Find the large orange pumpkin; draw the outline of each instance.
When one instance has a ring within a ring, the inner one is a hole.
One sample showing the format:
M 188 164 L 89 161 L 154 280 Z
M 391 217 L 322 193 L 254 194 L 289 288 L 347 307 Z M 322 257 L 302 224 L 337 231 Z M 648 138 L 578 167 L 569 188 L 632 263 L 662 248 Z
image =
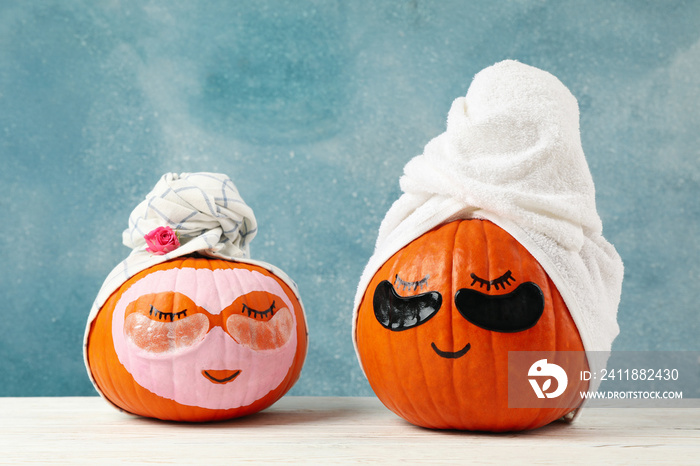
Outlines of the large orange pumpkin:
M 209 421 L 233 418 L 256 412 L 268 407 L 286 393 L 299 377 L 307 350 L 307 331 L 303 309 L 298 298 L 286 283 L 272 272 L 258 265 L 192 256 L 184 256 L 149 268 L 133 276 L 111 295 L 96 316 L 89 331 L 87 343 L 87 363 L 96 385 L 104 396 L 116 406 L 130 413 L 167 420 L 186 421 Z
M 390 409 L 413 424 L 430 428 L 499 431 L 533 429 L 547 424 L 571 412 L 579 392 L 587 389 L 587 382 L 569 379 L 569 388 L 556 407 L 537 406 L 525 408 L 508 407 L 508 351 L 583 352 L 584 348 L 576 326 L 558 290 L 541 266 L 524 247 L 505 231 L 488 220 L 468 219 L 446 223 L 422 235 L 394 254 L 373 276 L 359 305 L 355 338 L 360 360 L 371 387 L 382 402 Z M 580 360 L 578 369 L 583 370 L 587 367 L 584 355 Z

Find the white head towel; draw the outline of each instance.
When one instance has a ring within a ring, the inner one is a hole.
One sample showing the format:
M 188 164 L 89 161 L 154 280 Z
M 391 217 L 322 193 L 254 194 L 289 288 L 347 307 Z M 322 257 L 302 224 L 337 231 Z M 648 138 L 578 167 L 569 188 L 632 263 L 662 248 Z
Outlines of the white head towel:
M 403 194 L 391 207 L 381 224 L 374 252 L 361 277 L 354 303 L 353 330 L 354 337 L 358 307 L 367 286 L 378 269 L 397 251 L 422 234 L 443 223 L 460 218 L 478 218 L 490 220 L 511 234 L 538 260 L 559 290 L 579 330 L 586 351 L 609 351 L 619 330 L 616 319 L 623 275 L 623 264 L 615 249 L 602 237 L 602 224 L 596 210 L 594 187 L 581 145 L 577 101 L 565 86 L 551 74 L 515 61 L 503 61 L 481 71 L 475 76 L 466 96 L 455 99 L 449 112 L 446 131 L 428 143 L 423 153 L 407 162 L 400 183 Z
M 286 283 L 298 297 L 298 286 L 280 269 L 267 263 L 250 259 L 249 244 L 257 232 L 257 224 L 253 211 L 244 201 L 230 178 L 222 173 L 166 173 L 141 203 L 134 209 L 129 218 L 129 226 L 123 233 L 123 243 L 133 249 L 128 257 L 115 267 L 105 280 L 94 302 L 89 316 L 85 334 L 85 349 L 91 325 L 98 312 L 110 295 L 132 276 L 150 267 L 177 257 L 195 253 L 211 257 L 258 265 L 272 272 Z M 161 256 L 148 252 L 144 236 L 156 228 L 168 226 L 179 234 L 180 247 Z

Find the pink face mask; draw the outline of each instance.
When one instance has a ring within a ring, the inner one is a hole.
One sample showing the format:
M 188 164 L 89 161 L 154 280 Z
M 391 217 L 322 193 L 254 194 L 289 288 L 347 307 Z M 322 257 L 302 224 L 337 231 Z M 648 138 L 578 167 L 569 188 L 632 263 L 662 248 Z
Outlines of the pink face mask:
M 297 345 L 296 319 L 292 303 L 276 280 L 255 271 L 240 269 L 204 269 L 182 268 L 157 271 L 142 278 L 125 291 L 115 307 L 112 322 L 112 334 L 116 353 L 120 361 L 138 384 L 158 395 L 185 405 L 213 409 L 231 409 L 249 405 L 280 385 L 292 365 Z

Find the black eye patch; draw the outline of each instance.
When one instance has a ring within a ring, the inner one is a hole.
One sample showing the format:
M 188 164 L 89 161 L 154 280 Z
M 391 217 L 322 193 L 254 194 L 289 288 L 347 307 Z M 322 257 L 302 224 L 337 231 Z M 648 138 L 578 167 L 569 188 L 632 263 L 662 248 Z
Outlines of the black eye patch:
M 520 285 L 511 293 L 500 295 L 488 295 L 472 289 L 459 289 L 455 295 L 455 305 L 462 316 L 474 325 L 487 330 L 506 333 L 513 333 L 526 330 L 536 325 L 544 310 L 544 296 L 539 286 L 532 282 L 527 282 Z
M 440 293 L 434 291 L 407 297 L 403 297 L 397 294 L 391 282 L 385 280 L 378 284 L 375 290 L 373 300 L 374 313 L 377 320 L 382 326 L 392 331 L 400 331 L 409 329 L 424 323 L 436 314 L 441 306 L 442 298 Z

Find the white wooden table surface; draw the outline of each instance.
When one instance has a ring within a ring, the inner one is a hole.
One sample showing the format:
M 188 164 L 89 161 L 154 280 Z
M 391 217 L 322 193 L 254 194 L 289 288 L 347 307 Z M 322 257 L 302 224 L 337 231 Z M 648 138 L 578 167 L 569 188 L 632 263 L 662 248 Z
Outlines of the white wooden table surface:
M 229 421 L 196 425 L 164 422 L 127 415 L 114 409 L 99 397 L 37 398 L 0 398 L 0 464 L 145 464 L 264 464 L 276 462 L 330 464 L 334 463 L 517 464 L 603 463 L 608 464 L 700 464 L 700 405 L 693 403 L 688 409 L 590 408 L 573 424 L 555 423 L 535 431 L 506 434 L 494 434 L 427 430 L 410 425 L 389 411 L 375 398 L 293 397 L 287 396 L 265 411 L 248 417 Z

